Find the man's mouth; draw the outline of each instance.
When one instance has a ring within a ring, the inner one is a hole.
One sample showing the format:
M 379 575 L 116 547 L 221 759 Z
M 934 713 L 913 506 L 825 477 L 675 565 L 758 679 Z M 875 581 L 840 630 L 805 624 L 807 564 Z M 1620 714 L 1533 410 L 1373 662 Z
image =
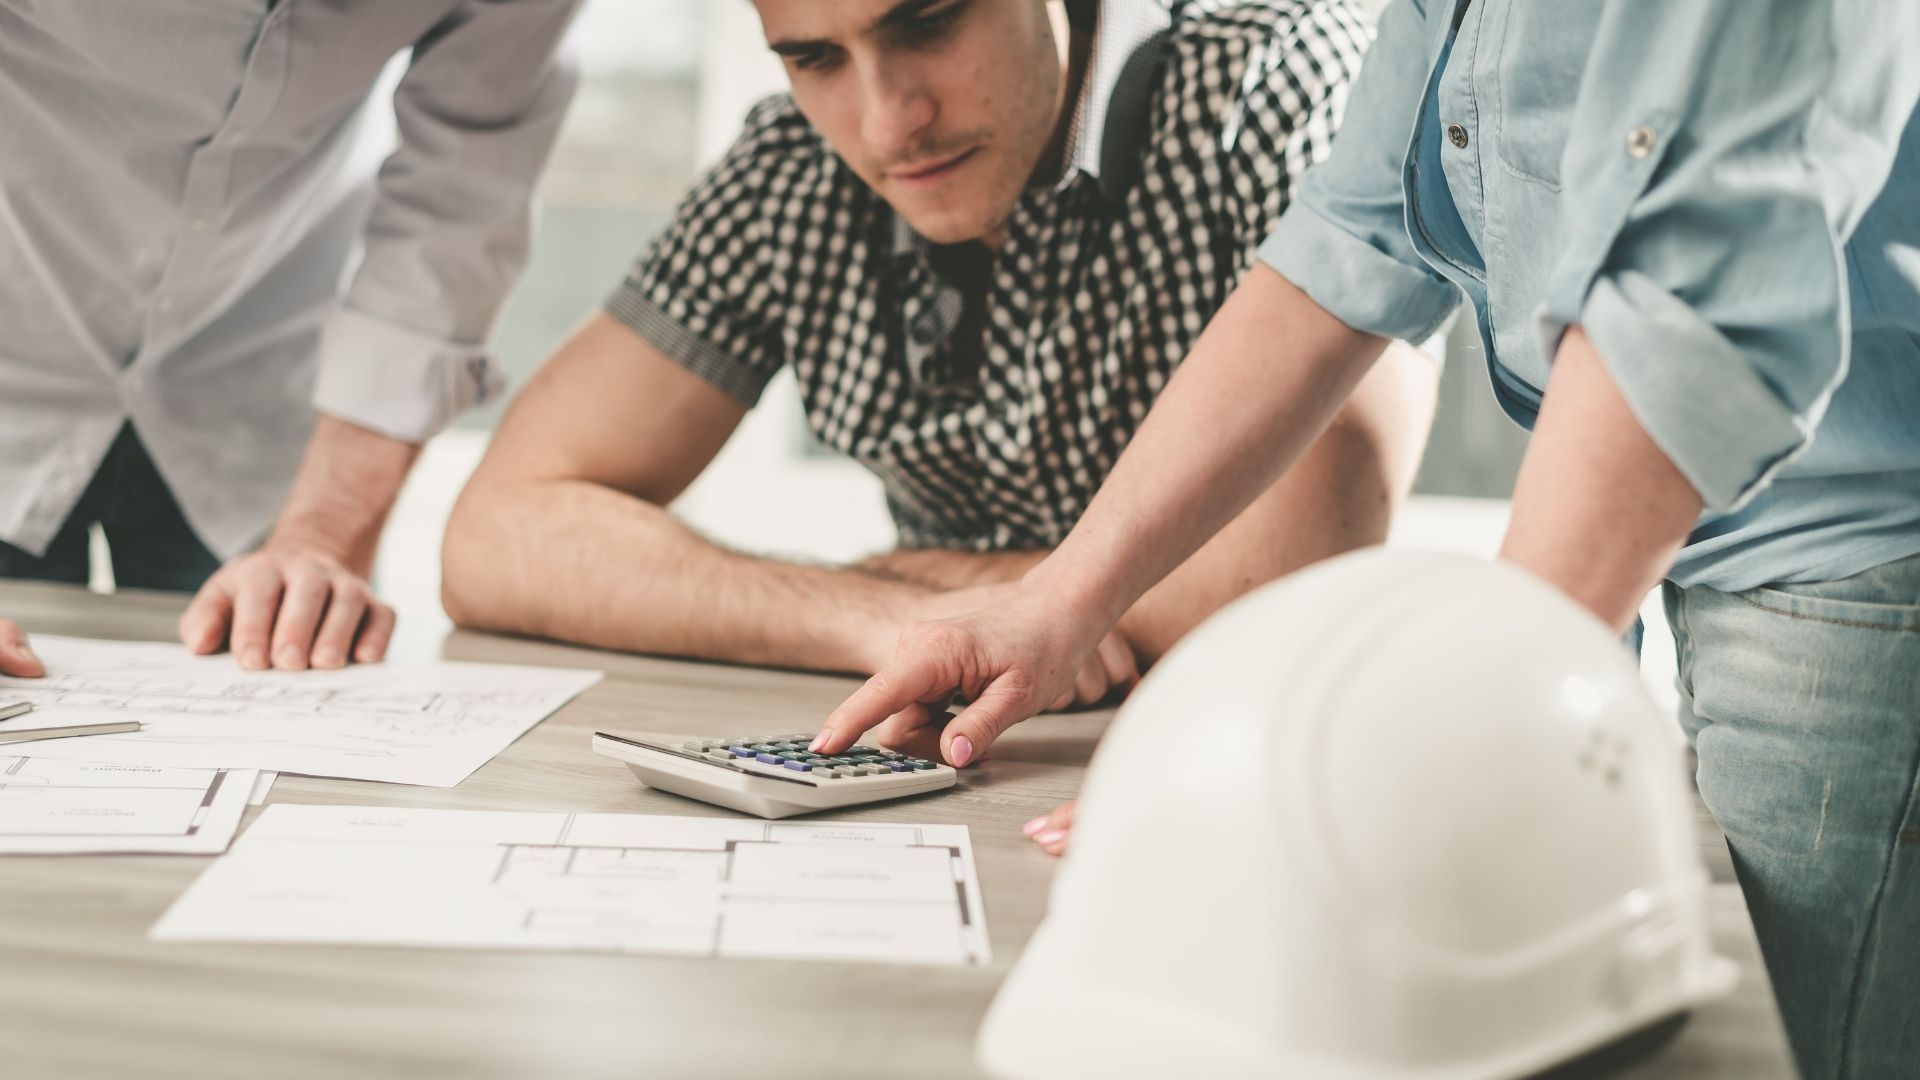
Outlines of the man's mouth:
M 975 147 L 943 159 L 890 170 L 889 175 L 894 182 L 912 186 L 925 186 L 941 182 L 956 172 L 977 154 L 979 148 Z

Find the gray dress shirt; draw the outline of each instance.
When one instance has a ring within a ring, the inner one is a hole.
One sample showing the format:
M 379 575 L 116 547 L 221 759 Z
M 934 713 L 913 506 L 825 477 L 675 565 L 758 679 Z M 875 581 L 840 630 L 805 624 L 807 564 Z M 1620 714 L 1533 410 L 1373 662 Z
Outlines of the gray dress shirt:
M 0 0 L 0 539 L 39 555 L 68 516 L 122 425 L 131 420 L 201 539 L 226 559 L 263 537 L 284 499 L 318 410 L 398 439 L 420 442 L 501 385 L 484 345 L 498 309 L 526 257 L 531 193 L 574 85 L 555 51 L 579 0 Z M 371 93 L 389 59 L 412 49 L 393 99 L 400 144 L 381 164 L 360 136 Z

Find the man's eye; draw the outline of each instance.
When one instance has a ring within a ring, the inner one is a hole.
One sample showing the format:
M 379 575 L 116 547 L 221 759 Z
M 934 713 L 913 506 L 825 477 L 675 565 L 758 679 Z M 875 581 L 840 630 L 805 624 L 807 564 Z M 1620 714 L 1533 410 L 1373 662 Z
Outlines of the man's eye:
M 819 49 L 789 55 L 789 60 L 797 70 L 808 71 L 823 71 L 828 69 L 837 61 L 833 50 Z

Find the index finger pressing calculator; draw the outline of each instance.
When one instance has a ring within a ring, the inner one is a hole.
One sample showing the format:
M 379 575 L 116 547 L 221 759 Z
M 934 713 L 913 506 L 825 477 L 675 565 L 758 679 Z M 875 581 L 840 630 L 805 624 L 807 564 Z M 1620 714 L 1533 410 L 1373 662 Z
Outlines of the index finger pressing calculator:
M 869 746 L 857 745 L 834 755 L 819 755 L 806 750 L 815 733 L 772 736 L 713 738 L 652 734 L 595 732 L 593 752 L 624 762 L 644 785 L 770 819 L 873 802 L 953 787 L 957 772 L 947 765 Z

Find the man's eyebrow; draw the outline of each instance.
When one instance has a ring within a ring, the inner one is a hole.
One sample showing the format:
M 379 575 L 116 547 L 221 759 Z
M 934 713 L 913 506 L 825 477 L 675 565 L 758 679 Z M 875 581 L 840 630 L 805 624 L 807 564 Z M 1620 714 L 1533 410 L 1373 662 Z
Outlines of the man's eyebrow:
M 944 0 L 902 0 L 878 19 L 873 26 L 874 30 L 893 28 L 910 21 L 930 8 L 940 4 Z
M 902 0 L 883 14 L 869 27 L 868 32 L 894 28 L 911 20 L 946 0 Z M 784 39 L 768 43 L 774 53 L 784 56 L 802 55 L 828 46 L 833 43 L 825 39 Z

